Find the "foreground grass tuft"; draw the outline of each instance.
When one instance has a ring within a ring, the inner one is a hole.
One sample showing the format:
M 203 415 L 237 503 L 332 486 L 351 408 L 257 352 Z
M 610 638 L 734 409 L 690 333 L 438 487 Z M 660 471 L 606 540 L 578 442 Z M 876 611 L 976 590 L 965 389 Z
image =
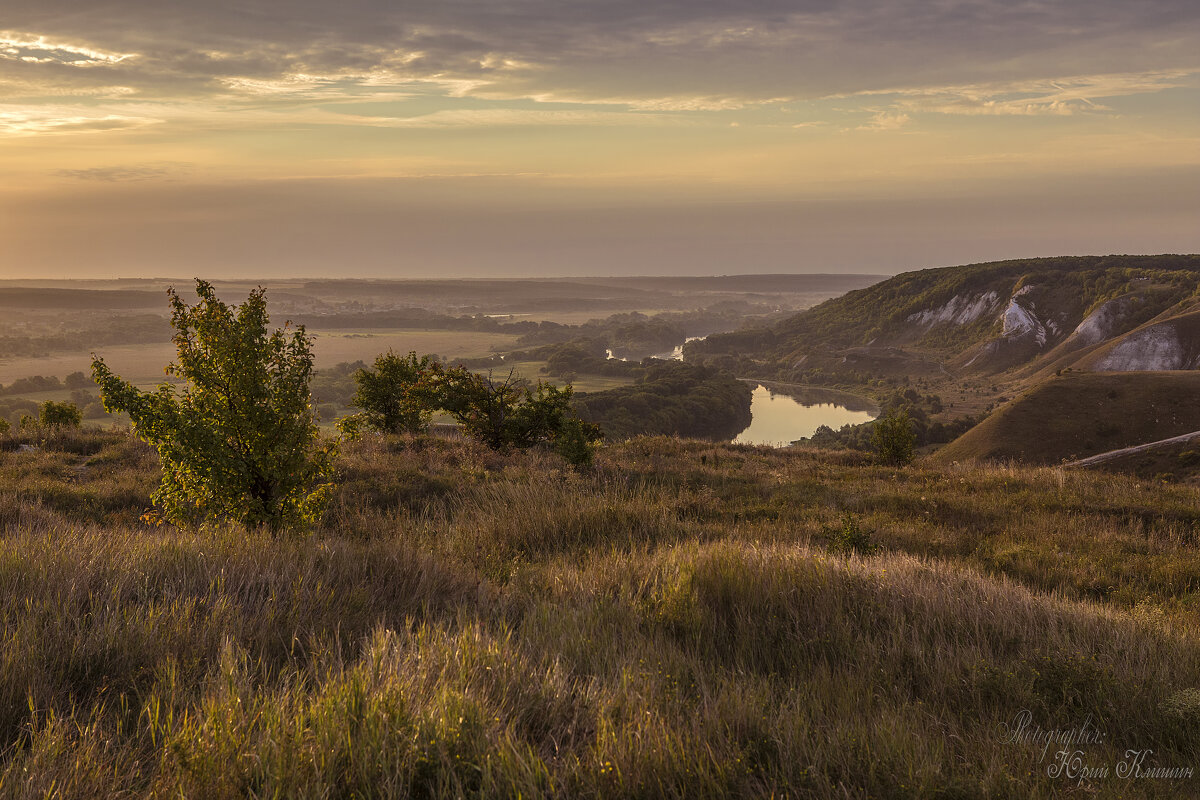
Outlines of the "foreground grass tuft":
M 322 528 L 276 537 L 231 528 L 190 531 L 138 523 L 154 463 L 132 440 L 109 436 L 91 452 L 41 451 L 1 453 L 0 542 L 0 795 L 19 797 L 832 797 L 1161 797 L 1194 794 L 1196 780 L 1170 776 L 1121 781 L 1111 773 L 1129 750 L 1154 750 L 1145 766 L 1200 768 L 1200 631 L 1196 625 L 1198 492 L 1112 476 L 995 467 L 891 470 L 838 456 L 647 438 L 607 448 L 587 476 L 565 468 L 550 454 L 497 455 L 470 443 L 439 439 L 367 440 L 342 458 L 340 493 Z M 1109 765 L 1110 776 L 1081 780 L 1053 774 L 1055 748 L 1007 735 L 1024 715 L 1042 729 L 1097 728 L 1103 740 L 1079 746 L 1091 766 Z

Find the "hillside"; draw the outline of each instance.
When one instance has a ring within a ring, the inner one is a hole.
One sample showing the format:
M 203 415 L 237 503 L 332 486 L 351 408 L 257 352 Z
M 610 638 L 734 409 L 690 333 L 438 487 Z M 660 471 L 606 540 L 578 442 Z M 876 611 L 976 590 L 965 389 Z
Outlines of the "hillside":
M 930 462 L 944 464 L 975 459 L 1016 460 L 1034 464 L 1054 464 L 1200 430 L 1200 372 L 1170 372 L 1096 373 L 1068 372 L 1036 385 L 1033 389 L 1001 406 L 978 425 L 930 456 Z
M 1200 368 L 1200 311 L 1192 311 L 1164 318 L 1155 319 L 1117 338 L 1104 341 L 1102 345 L 1077 362 L 1079 367 L 1100 371 L 1145 370 L 1191 370 Z
M 277 537 L 236 529 L 188 531 L 138 522 L 158 472 L 148 448 L 122 435 L 79 434 L 32 442 L 8 438 L 0 454 L 0 601 L 0 795 L 18 797 L 749 797 L 1157 797 L 1194 795 L 1200 731 L 1200 557 L 1190 537 L 1200 519 L 1200 490 L 1095 473 L 965 466 L 886 469 L 855 456 L 642 438 L 604 448 L 594 473 L 563 472 L 561 460 L 536 452 L 499 455 L 457 438 L 367 439 L 344 449 L 331 513 L 315 529 Z M 1092 723 L 1104 738 L 1079 744 L 1089 764 L 1109 766 L 1108 777 L 1056 776 L 1039 743 L 997 734 L 1023 718 L 1046 731 Z M 1152 752 L 1142 768 L 1164 770 L 1138 780 L 1116 779 L 1111 772 L 1132 750 Z
M 684 347 L 689 361 L 721 367 L 742 376 L 835 387 L 872 396 L 882 403 L 902 389 L 932 398 L 929 424 L 959 429 L 999 408 L 994 417 L 939 458 L 1015 458 L 1043 464 L 1078 457 L 1117 446 L 1159 440 L 1182 432 L 1170 420 L 1194 417 L 1189 411 L 1144 415 L 1137 399 L 1175 403 L 1176 399 L 1146 397 L 1134 377 L 1090 382 L 1075 378 L 1079 392 L 1102 391 L 1102 396 L 1073 398 L 1063 394 L 1063 383 L 1041 386 L 1068 372 L 1141 373 L 1200 369 L 1200 255 L 1063 257 L 997 262 L 911 272 L 830 300 L 766 327 L 713 335 Z M 1109 403 L 1106 395 L 1115 388 L 1130 401 Z M 837 441 L 870 439 L 864 432 Z
M 907 379 L 943 383 L 965 378 L 994 376 L 1019 369 L 1031 375 L 1052 362 L 1057 370 L 1148 322 L 1173 317 L 1191 308 L 1200 285 L 1200 255 L 1065 257 L 998 262 L 910 272 L 822 303 L 767 328 L 714 336 L 688 345 L 688 356 L 703 360 L 736 362 L 744 371 L 796 382 L 867 384 L 877 379 Z M 1145 345 L 1128 347 L 1129 356 L 1094 363 L 1096 369 L 1156 369 L 1160 360 L 1137 358 L 1147 350 Z M 1192 329 L 1189 325 L 1180 348 L 1190 354 Z

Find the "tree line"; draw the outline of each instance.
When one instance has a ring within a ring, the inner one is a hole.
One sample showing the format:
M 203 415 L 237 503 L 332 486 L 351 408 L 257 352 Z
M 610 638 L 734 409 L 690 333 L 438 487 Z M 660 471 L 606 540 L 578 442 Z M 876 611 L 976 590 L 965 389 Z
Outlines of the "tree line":
M 679 361 L 652 361 L 646 361 L 635 384 L 594 393 L 579 393 L 574 404 L 583 419 L 596 424 L 611 439 L 643 434 L 677 435 L 696 438 L 729 439 L 750 425 L 752 388 L 729 372 Z

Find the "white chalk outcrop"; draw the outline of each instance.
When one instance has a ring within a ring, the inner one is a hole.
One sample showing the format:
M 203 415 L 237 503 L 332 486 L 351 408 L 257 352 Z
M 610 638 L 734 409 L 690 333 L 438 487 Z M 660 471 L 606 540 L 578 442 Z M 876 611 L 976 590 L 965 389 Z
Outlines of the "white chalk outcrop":
M 965 325 L 975 321 L 992 311 L 997 305 L 999 298 L 996 292 L 990 291 L 972 298 L 964 295 L 957 295 L 941 307 L 918 312 L 908 316 L 905 320 L 926 328 L 931 328 L 938 324 L 947 323 Z
M 1189 353 L 1189 349 L 1181 339 L 1175 326 L 1168 322 L 1135 331 L 1113 346 L 1111 350 L 1095 362 L 1093 369 L 1100 371 L 1138 371 L 1197 369 L 1197 359 Z
M 1069 349 L 1077 349 L 1100 343 L 1123 333 L 1130 325 L 1130 320 L 1138 306 L 1146 302 L 1141 296 L 1126 296 L 1107 301 L 1097 308 L 1077 325 L 1068 338 L 1066 344 Z
M 1047 340 L 1047 328 L 1031 309 L 1022 304 L 1020 299 L 1031 287 L 1027 286 L 1013 295 L 1003 313 L 1001 336 L 1008 339 L 1016 339 L 1028 337 L 1032 337 L 1039 347 L 1044 347 Z

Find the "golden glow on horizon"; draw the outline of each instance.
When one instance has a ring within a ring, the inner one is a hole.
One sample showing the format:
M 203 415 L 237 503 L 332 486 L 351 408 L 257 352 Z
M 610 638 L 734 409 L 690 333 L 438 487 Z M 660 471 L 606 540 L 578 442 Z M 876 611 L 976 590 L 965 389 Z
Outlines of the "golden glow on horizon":
M 247 247 L 256 230 L 267 241 L 298 220 L 325 228 L 346 253 L 371 252 L 365 271 L 423 269 L 422 263 L 380 260 L 389 229 L 345 224 L 337 209 L 349 207 L 446 215 L 450 229 L 488 228 L 487 204 L 523 234 L 533 271 L 571 271 L 559 245 L 539 251 L 542 209 L 655 208 L 662 235 L 639 233 L 647 253 L 669 252 L 674 266 L 707 254 L 671 233 L 674 218 L 696 205 L 830 203 L 844 210 L 846 229 L 899 219 L 926 200 L 969 197 L 979 210 L 965 231 L 1064 193 L 1084 205 L 1100 191 L 1111 196 L 1110 218 L 1095 222 L 1103 246 L 1132 250 L 1200 249 L 1200 233 L 1170 226 L 1179 213 L 1200 212 L 1186 176 L 1200 173 L 1200 16 L 1158 22 L 1109 1 L 1104 8 L 1074 0 L 1028 21 L 1001 2 L 973 6 L 988 33 L 967 50 L 952 43 L 977 34 L 952 14 L 932 15 L 918 3 L 863 0 L 879 19 L 821 8 L 776 17 L 756 1 L 689 9 L 649 4 L 642 23 L 607 18 L 604 3 L 584 3 L 537 16 L 540 0 L 499 2 L 478 20 L 455 13 L 453 0 L 397 27 L 390 10 L 367 1 L 363 20 L 341 19 L 322 7 L 295 9 L 296 22 L 192 9 L 188 20 L 150 13 L 150 0 L 119 0 L 112 12 L 63 21 L 30 0 L 19 0 L 11 30 L 0 32 L 0 200 L 16 239 L 0 274 L 76 267 L 80 253 L 94 253 L 94 228 L 126 231 L 119 251 L 88 262 L 160 271 L 168 241 L 144 247 L 136 231 L 202 219 L 217 238 L 225 228 L 237 263 L 253 263 L 271 248 Z M 1014 253 L 989 243 L 978 258 L 1087 250 L 1087 227 L 1077 218 L 1071 237 L 1013 231 Z M 749 271 L 777 268 L 784 253 L 796 252 L 797 234 L 784 222 L 756 233 L 771 245 Z M 903 236 L 930 241 L 927 257 L 937 260 L 947 230 L 932 211 Z M 860 234 L 861 272 L 909 266 L 879 262 L 888 247 Z M 468 273 L 487 260 L 495 246 L 461 247 L 450 261 Z M 579 241 L 617 242 L 617 234 L 600 221 L 575 231 Z M 878 201 L 893 203 L 882 217 L 855 212 Z M 732 222 L 723 236 L 740 241 L 747 222 Z M 252 204 L 276 202 L 280 217 Z M 707 226 L 725 224 L 698 211 Z

